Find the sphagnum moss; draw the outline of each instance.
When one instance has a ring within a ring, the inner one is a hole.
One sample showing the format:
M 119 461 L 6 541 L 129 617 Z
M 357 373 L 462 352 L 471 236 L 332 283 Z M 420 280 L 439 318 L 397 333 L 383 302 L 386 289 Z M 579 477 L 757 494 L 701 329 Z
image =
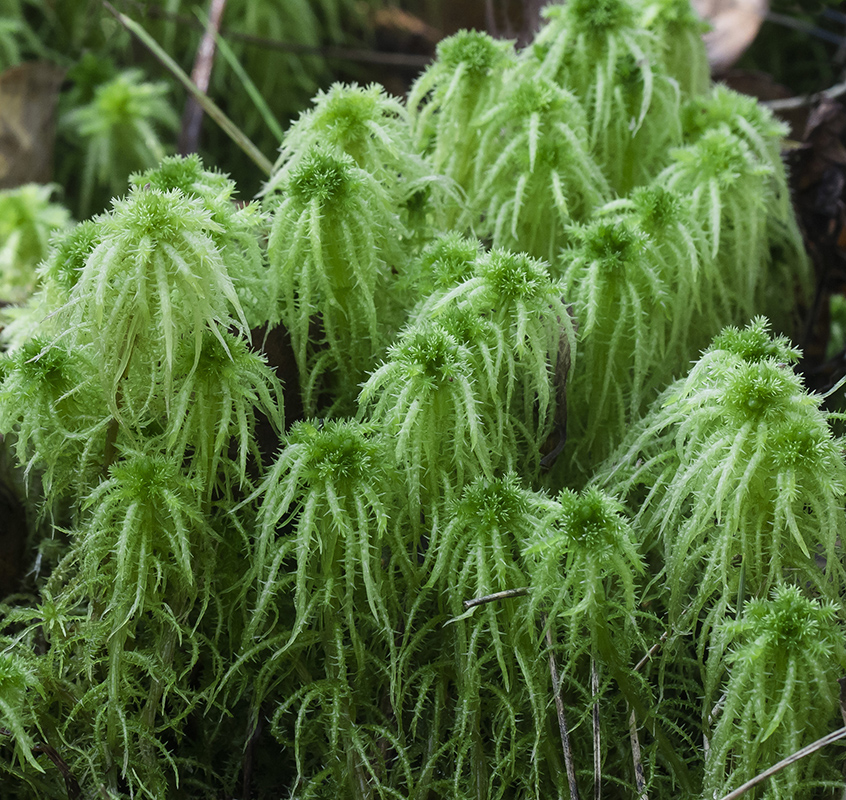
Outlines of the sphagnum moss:
M 680 100 L 678 84 L 660 68 L 660 45 L 654 34 L 638 25 L 635 7 L 625 0 L 577 0 L 562 6 L 552 5 L 545 10 L 546 22 L 537 35 L 534 44 L 525 51 L 528 60 L 535 63 L 538 74 L 558 83 L 575 94 L 589 114 L 589 147 L 614 189 L 622 195 L 650 177 L 663 162 L 666 149 L 678 138 L 679 124 L 678 108 Z
M 151 188 L 136 188 L 124 199 L 116 201 L 112 212 L 101 219 L 101 240 L 88 256 L 66 307 L 71 340 L 75 346 L 90 344 L 97 352 L 97 359 L 103 371 L 103 391 L 115 417 L 128 416 L 133 424 L 141 424 L 160 382 L 166 398 L 172 387 L 177 343 L 187 330 L 193 338 L 195 358 L 200 352 L 203 332 L 233 326 L 243 334 L 248 326 L 231 277 L 212 234 L 223 230 L 201 203 L 176 189 L 164 192 Z
M 709 735 L 710 744 L 706 759 L 704 790 L 707 796 L 722 796 L 759 773 L 761 763 L 773 763 L 824 735 L 838 704 L 838 682 L 846 661 L 836 606 L 805 597 L 797 585 L 774 588 L 771 596 L 750 601 L 739 620 L 723 623 L 718 635 L 732 645 L 727 655 L 728 669 L 723 701 L 709 715 L 716 720 Z M 832 791 L 841 786 L 841 777 L 833 764 L 825 764 L 825 756 L 818 752 L 787 767 L 771 779 L 759 796 L 767 798 L 783 797 L 800 798 L 819 796 L 818 792 Z
M 759 319 L 743 331 L 729 329 L 719 336 L 689 373 L 665 391 L 593 480 L 641 497 L 639 515 L 646 536 L 652 545 L 660 541 L 667 583 L 667 611 L 672 625 L 685 631 L 698 624 L 701 655 L 714 625 L 746 598 L 762 597 L 786 582 L 799 582 L 826 598 L 838 599 L 845 583 L 839 543 L 844 532 L 843 496 L 846 489 L 846 466 L 818 397 L 808 393 L 790 367 L 798 356 L 784 338 L 770 338 L 766 321 Z M 816 562 L 816 555 L 825 555 L 825 570 Z M 713 661 L 718 650 L 712 650 L 708 658 Z
M 273 320 L 281 318 L 291 336 L 307 413 L 316 413 L 322 406 L 321 393 L 329 394 L 342 409 L 349 411 L 359 383 L 365 379 L 368 367 L 387 345 L 397 310 L 391 305 L 390 294 L 394 277 L 389 266 L 401 258 L 400 244 L 407 233 L 384 185 L 346 155 L 314 145 L 290 173 L 281 202 L 275 207 L 269 242 L 270 267 L 279 274 L 279 309 Z
M 585 221 L 596 207 L 613 195 L 602 172 L 587 149 L 587 117 L 575 96 L 545 78 L 517 72 L 507 74 L 505 86 L 493 105 L 477 121 L 480 132 L 473 194 L 477 207 L 469 209 L 483 218 L 476 226 L 482 231 L 489 231 L 495 247 L 525 251 L 533 256 L 553 261 L 566 240 L 566 228 L 570 223 Z
M 414 82 L 408 97 L 412 128 L 417 148 L 428 155 L 436 171 L 449 177 L 464 191 L 473 196 L 476 177 L 476 159 L 481 133 L 476 124 L 478 116 L 489 109 L 502 87 L 504 70 L 514 62 L 513 43 L 497 41 L 483 32 L 463 30 L 438 43 L 438 59 Z
M 37 274 L 42 285 L 4 336 L 10 353 L 0 361 L 0 418 L 6 447 L 29 473 L 34 571 L 3 610 L 0 674 L 0 797 L 62 796 L 65 782 L 41 755 L 54 750 L 87 796 L 150 798 L 233 796 L 523 800 L 587 791 L 659 798 L 723 791 L 828 727 L 840 649 L 845 463 L 828 415 L 793 372 L 798 353 L 760 319 L 744 329 L 752 313 L 770 313 L 774 330 L 789 330 L 793 301 L 806 293 L 808 275 L 778 155 L 781 128 L 753 102 L 705 85 L 696 23 L 683 0 L 575 2 L 549 9 L 544 28 L 525 50 L 466 30 L 445 41 L 404 104 L 377 87 L 334 85 L 292 125 L 262 200 L 238 206 L 232 182 L 194 159 L 169 159 L 137 176 L 112 210 L 61 235 Z M 248 330 L 281 322 L 294 346 L 285 387 L 249 344 Z M 771 795 L 836 792 L 821 758 L 771 784 Z M 311 417 L 282 432 L 282 402 L 299 390 Z M 271 421 L 256 443 L 260 416 Z

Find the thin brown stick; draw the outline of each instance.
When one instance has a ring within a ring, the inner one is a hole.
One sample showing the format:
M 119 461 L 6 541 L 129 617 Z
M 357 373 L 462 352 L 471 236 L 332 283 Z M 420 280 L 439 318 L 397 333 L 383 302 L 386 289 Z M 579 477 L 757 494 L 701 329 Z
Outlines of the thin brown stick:
M 826 99 L 835 99 L 846 94 L 846 82 L 842 82 L 834 85 L 822 91 L 794 97 L 767 101 L 761 101 L 761 104 L 773 111 L 785 111 L 814 105 L 819 102 Z
M 76 779 L 67 764 L 55 748 L 45 743 L 41 743 L 33 746 L 33 751 L 42 752 L 48 757 L 62 776 L 65 783 L 66 790 L 69 800 L 75 800 L 81 796 L 81 789 Z
M 646 785 L 642 761 L 642 757 L 638 733 L 636 713 L 632 708 L 629 719 L 629 727 L 632 755 L 636 782 L 636 786 L 638 793 L 638 800 L 648 800 L 648 795 L 645 787 Z
M 200 91 L 189 77 L 166 51 L 138 24 L 114 8 L 108 0 L 101 0 L 103 6 L 128 30 L 145 45 L 168 71 L 187 89 L 189 93 L 195 96 L 206 112 L 219 126 L 248 156 L 268 177 L 273 169 L 273 165 L 250 140 L 205 93 Z
M 563 702 L 560 692 L 560 679 L 554 653 L 554 642 L 550 628 L 547 624 L 546 615 L 541 615 L 541 624 L 546 630 L 545 636 L 549 653 L 549 663 L 554 697 L 556 708 L 564 758 L 571 800 L 579 800 L 578 786 L 576 781 L 573 757 L 569 734 L 569 728 Z
M 595 659 L 591 658 L 590 666 L 591 672 L 591 692 L 593 704 L 592 712 L 593 732 L 594 787 L 594 800 L 601 800 L 601 739 L 599 705 L 598 697 L 599 691 L 599 685 L 598 672 Z
M 713 727 L 722 712 L 724 706 L 727 699 L 727 692 L 724 691 L 711 710 L 708 715 L 707 724 L 709 729 Z M 706 737 L 705 749 L 707 753 L 708 746 Z
M 196 55 L 190 78 L 201 92 L 207 94 L 216 51 L 216 38 L 220 28 L 227 0 L 210 0 L 210 5 L 207 24 Z M 185 106 L 178 146 L 180 154 L 184 156 L 197 151 L 204 110 L 193 95 L 189 95 Z
M 51 761 L 62 776 L 65 783 L 67 793 L 69 800 L 77 800 L 81 793 L 80 787 L 76 779 L 67 764 L 56 749 L 44 742 L 33 744 L 32 752 L 45 754 Z M 11 730 L 0 727 L 0 735 L 12 737 L 13 733 Z
M 632 709 L 629 719 L 630 738 L 635 777 L 638 794 L 638 800 L 648 800 L 648 794 L 645 788 L 646 784 L 642 761 L 642 757 L 637 727 L 636 711 Z M 654 644 L 634 667 L 634 672 L 638 673 L 669 637 L 670 630 L 664 632 L 658 642 Z
M 528 586 L 516 589 L 506 590 L 481 597 L 463 601 L 464 608 L 467 610 L 480 605 L 506 599 L 517 597 L 527 596 L 529 592 Z
M 838 679 L 840 689 L 839 694 L 839 704 L 842 718 L 845 726 L 846 726 L 846 677 L 842 677 Z M 841 764 L 841 773 L 843 777 L 846 783 L 846 763 Z
M 665 642 L 669 635 L 669 631 L 665 631 L 657 643 L 652 646 L 643 657 L 635 666 L 632 670 L 637 673 L 651 658 L 652 656 L 661 646 Z
M 845 726 L 821 738 L 801 749 L 759 774 L 725 796 L 720 800 L 735 800 L 741 796 L 750 789 L 794 763 L 833 742 L 846 737 L 846 726 Z

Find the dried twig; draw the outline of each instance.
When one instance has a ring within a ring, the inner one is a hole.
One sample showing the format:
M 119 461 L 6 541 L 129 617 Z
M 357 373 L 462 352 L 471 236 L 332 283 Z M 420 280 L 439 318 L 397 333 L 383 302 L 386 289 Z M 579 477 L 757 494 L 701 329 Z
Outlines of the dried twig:
M 45 754 L 51 761 L 62 776 L 65 783 L 67 793 L 69 800 L 75 800 L 81 796 L 81 789 L 76 779 L 67 764 L 56 749 L 50 745 L 44 742 L 35 744 L 32 748 L 32 752 Z M 0 728 L 0 735 L 12 737 L 13 734 L 11 730 L 4 728 Z
M 643 657 L 635 666 L 632 670 L 636 673 L 649 661 L 651 657 L 667 639 L 669 635 L 669 631 L 665 631 L 657 643 L 652 646 Z
M 549 652 L 549 663 L 554 697 L 556 708 L 564 758 L 571 800 L 579 800 L 578 786 L 576 780 L 572 749 L 570 744 L 569 729 L 563 702 L 560 692 L 560 680 L 556 661 L 554 655 L 554 643 L 551 631 L 547 623 L 546 616 L 542 615 L 541 620 L 546 632 L 545 636 Z
M 45 743 L 41 743 L 33 747 L 33 751 L 42 752 L 48 757 L 62 776 L 65 783 L 67 793 L 69 800 L 75 800 L 81 796 L 81 789 L 77 781 L 66 762 L 62 759 L 57 750 L 51 746 Z
M 646 784 L 642 761 L 641 749 L 637 729 L 637 719 L 636 712 L 632 708 L 629 719 L 630 737 L 638 800 L 648 800 L 648 795 L 645 788 Z M 670 630 L 664 632 L 658 642 L 653 645 L 633 668 L 634 673 L 638 673 L 669 637 Z
M 637 727 L 637 723 L 636 712 L 632 709 L 629 719 L 630 739 L 637 791 L 638 791 L 638 800 L 648 800 L 648 795 L 645 788 L 646 784 L 645 779 L 640 745 Z
M 708 737 L 707 731 L 712 730 L 716 722 L 722 713 L 727 697 L 727 692 L 724 691 L 712 708 L 708 713 L 707 722 L 707 726 L 702 735 L 703 743 L 703 755 L 707 758 L 710 751 L 710 741 Z
M 529 592 L 528 586 L 516 589 L 506 590 L 477 598 L 463 601 L 464 608 L 467 610 L 477 606 L 505 599 L 517 597 L 527 596 Z
M 591 670 L 591 692 L 593 704 L 592 712 L 593 732 L 594 782 L 594 800 L 601 800 L 601 740 L 599 706 L 598 693 L 599 695 L 599 687 L 598 672 L 595 659 L 591 658 L 590 666 Z
M 819 102 L 826 99 L 835 99 L 846 94 L 846 82 L 841 82 L 821 91 L 809 94 L 788 98 L 765 101 L 758 101 L 763 105 L 773 111 L 785 111 L 815 105 Z
M 709 729 L 713 727 L 722 712 L 724 706 L 727 699 L 727 692 L 723 692 L 722 694 L 708 714 L 707 723 Z
M 220 28 L 227 0 L 211 0 L 207 25 L 198 48 L 191 75 L 191 79 L 200 91 L 207 94 L 216 50 L 216 36 Z M 203 110 L 194 96 L 190 94 L 185 106 L 178 146 L 180 154 L 184 156 L 197 151 L 203 116 Z
M 148 33 L 137 23 L 117 10 L 106 0 L 102 0 L 103 6 L 118 19 L 123 26 L 138 38 L 188 91 L 195 97 L 205 111 L 266 175 L 271 175 L 273 165 L 256 146 L 209 97 L 196 86 L 191 79 Z
M 845 726 L 817 740 L 811 744 L 801 749 L 759 774 L 725 796 L 720 800 L 735 800 L 740 797 L 750 789 L 794 763 L 807 756 L 821 749 L 825 746 L 840 739 L 846 738 L 846 726 Z

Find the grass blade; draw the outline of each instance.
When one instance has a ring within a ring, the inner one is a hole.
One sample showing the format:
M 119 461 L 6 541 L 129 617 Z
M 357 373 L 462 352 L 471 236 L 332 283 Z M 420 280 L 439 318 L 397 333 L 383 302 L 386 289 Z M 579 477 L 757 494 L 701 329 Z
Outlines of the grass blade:
M 217 48 L 239 80 L 261 116 L 263 121 L 277 140 L 281 142 L 284 134 L 284 130 L 269 107 L 263 96 L 245 70 L 223 35 L 219 31 L 215 31 Z
M 272 170 L 272 164 L 256 146 L 212 100 L 193 83 L 190 78 L 147 32 L 136 22 L 115 9 L 107 0 L 103 0 L 103 4 L 109 12 L 113 14 L 121 24 L 142 42 L 169 71 L 175 76 L 198 102 L 206 114 L 214 120 L 219 126 L 247 155 L 268 177 Z

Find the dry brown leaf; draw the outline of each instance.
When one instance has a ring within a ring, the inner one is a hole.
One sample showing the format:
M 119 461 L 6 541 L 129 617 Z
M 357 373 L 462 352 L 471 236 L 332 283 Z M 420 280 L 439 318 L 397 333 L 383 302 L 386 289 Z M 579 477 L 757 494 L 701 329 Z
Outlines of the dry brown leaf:
M 768 0 L 692 0 L 692 5 L 700 16 L 711 24 L 712 30 L 705 34 L 704 38 L 712 73 L 720 73 L 728 69 L 739 59 L 755 38 L 769 8 Z
M 52 178 L 52 157 L 55 133 L 56 102 L 65 71 L 56 65 L 46 62 L 29 62 L 9 68 L 0 74 L 0 188 L 11 188 L 28 182 L 49 183 Z
M 385 29 L 422 38 L 434 46 L 443 36 L 442 32 L 411 13 L 398 8 L 388 7 L 377 9 L 372 16 L 376 27 Z

